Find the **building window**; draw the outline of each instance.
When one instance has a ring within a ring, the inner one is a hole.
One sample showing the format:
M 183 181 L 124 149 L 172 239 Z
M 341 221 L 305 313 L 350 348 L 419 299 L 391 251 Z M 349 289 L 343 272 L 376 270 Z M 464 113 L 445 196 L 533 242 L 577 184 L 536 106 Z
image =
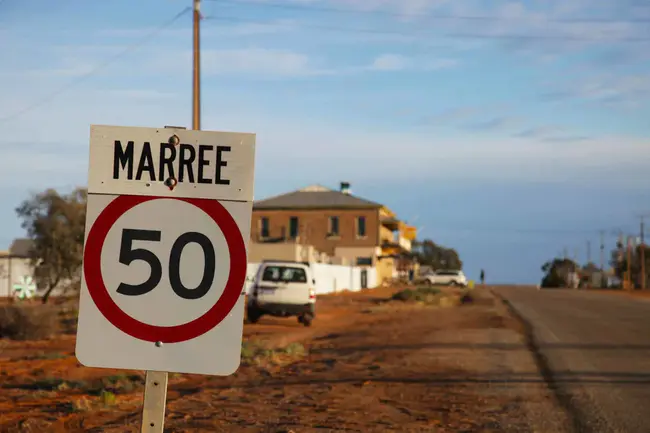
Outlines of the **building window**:
M 331 236 L 339 236 L 339 217 L 335 216 L 331 216 L 330 218 L 329 216 L 329 231 L 328 235 Z
M 362 238 L 366 236 L 366 218 L 363 216 L 361 216 L 357 218 L 357 237 L 358 237 Z
M 356 261 L 357 266 L 372 266 L 372 261 L 373 261 L 372 257 L 358 257 L 357 256 Z
M 290 217 L 289 226 L 289 232 L 290 238 L 294 239 L 298 236 L 298 232 L 299 222 L 298 217 Z
M 266 238 L 270 236 L 269 231 L 269 221 L 268 217 L 262 217 L 260 220 L 260 235 L 262 238 Z

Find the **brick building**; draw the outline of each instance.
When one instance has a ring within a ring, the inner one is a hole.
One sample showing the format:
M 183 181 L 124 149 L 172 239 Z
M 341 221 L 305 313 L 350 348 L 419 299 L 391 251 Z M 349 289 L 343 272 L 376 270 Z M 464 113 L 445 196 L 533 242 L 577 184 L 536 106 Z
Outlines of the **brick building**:
M 254 203 L 251 232 L 252 241 L 256 244 L 288 244 L 307 245 L 328 256 L 335 263 L 363 266 L 376 267 L 379 281 L 394 277 L 398 271 L 404 270 L 404 253 L 411 250 L 411 242 L 415 236 L 415 229 L 398 220 L 393 212 L 382 204 L 354 196 L 350 193 L 349 184 L 342 182 L 339 190 L 332 190 L 319 185 L 312 186 L 263 200 Z

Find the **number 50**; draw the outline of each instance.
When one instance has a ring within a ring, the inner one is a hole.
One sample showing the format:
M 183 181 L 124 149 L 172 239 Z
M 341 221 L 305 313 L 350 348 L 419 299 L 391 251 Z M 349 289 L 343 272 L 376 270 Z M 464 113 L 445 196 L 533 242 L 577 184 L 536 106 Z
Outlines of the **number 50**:
M 202 298 L 211 288 L 215 275 L 215 250 L 209 238 L 202 233 L 194 232 L 188 232 L 179 236 L 171 248 L 168 270 L 170 284 L 173 290 L 179 297 L 190 300 Z M 150 267 L 151 271 L 149 278 L 141 284 L 132 285 L 122 282 L 117 289 L 118 293 L 128 296 L 139 296 L 148 293 L 158 286 L 162 278 L 162 265 L 159 259 L 152 251 L 142 248 L 133 249 L 133 241 L 142 241 L 161 242 L 161 231 L 133 229 L 123 229 L 119 257 L 119 262 L 127 266 L 137 260 L 145 261 Z M 183 250 L 190 243 L 195 243 L 202 247 L 204 255 L 204 267 L 202 279 L 196 288 L 190 289 L 183 284 L 180 277 L 180 261 Z

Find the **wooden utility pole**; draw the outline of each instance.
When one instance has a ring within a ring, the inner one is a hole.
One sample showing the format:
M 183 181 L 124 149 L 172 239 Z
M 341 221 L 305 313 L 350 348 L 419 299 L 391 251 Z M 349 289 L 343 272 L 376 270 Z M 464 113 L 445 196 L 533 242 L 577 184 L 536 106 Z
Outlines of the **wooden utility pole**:
M 627 238 L 627 286 L 630 290 L 633 288 L 632 285 L 631 266 L 632 254 L 631 255 L 632 249 L 632 237 L 628 235 Z
M 646 290 L 646 283 L 645 260 L 645 253 L 644 230 L 644 216 L 641 216 L 640 219 L 640 264 L 641 280 L 640 282 L 641 286 L 641 290 Z
M 193 83 L 193 101 L 192 124 L 192 130 L 201 130 L 201 114 L 200 91 L 200 21 L 201 17 L 200 10 L 200 0 L 193 0 Z
M 587 243 L 587 248 L 586 252 L 587 256 L 587 261 L 586 263 L 587 265 L 591 263 L 591 241 L 588 240 Z
M 604 239 L 605 232 L 601 229 L 600 236 L 600 266 L 601 272 L 604 272 L 605 261 L 605 257 L 604 250 L 605 250 Z

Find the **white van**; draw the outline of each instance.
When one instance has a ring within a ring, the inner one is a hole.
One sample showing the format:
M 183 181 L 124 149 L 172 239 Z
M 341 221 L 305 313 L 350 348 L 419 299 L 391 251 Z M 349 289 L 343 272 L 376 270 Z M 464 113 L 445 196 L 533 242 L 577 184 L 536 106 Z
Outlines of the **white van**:
M 249 295 L 247 305 L 247 319 L 249 323 L 256 323 L 264 315 L 269 315 L 277 317 L 284 317 L 297 316 L 299 323 L 309 327 L 315 315 L 315 281 L 308 263 L 288 261 L 272 260 L 274 261 L 263 261 L 260 265 L 254 279 Z

